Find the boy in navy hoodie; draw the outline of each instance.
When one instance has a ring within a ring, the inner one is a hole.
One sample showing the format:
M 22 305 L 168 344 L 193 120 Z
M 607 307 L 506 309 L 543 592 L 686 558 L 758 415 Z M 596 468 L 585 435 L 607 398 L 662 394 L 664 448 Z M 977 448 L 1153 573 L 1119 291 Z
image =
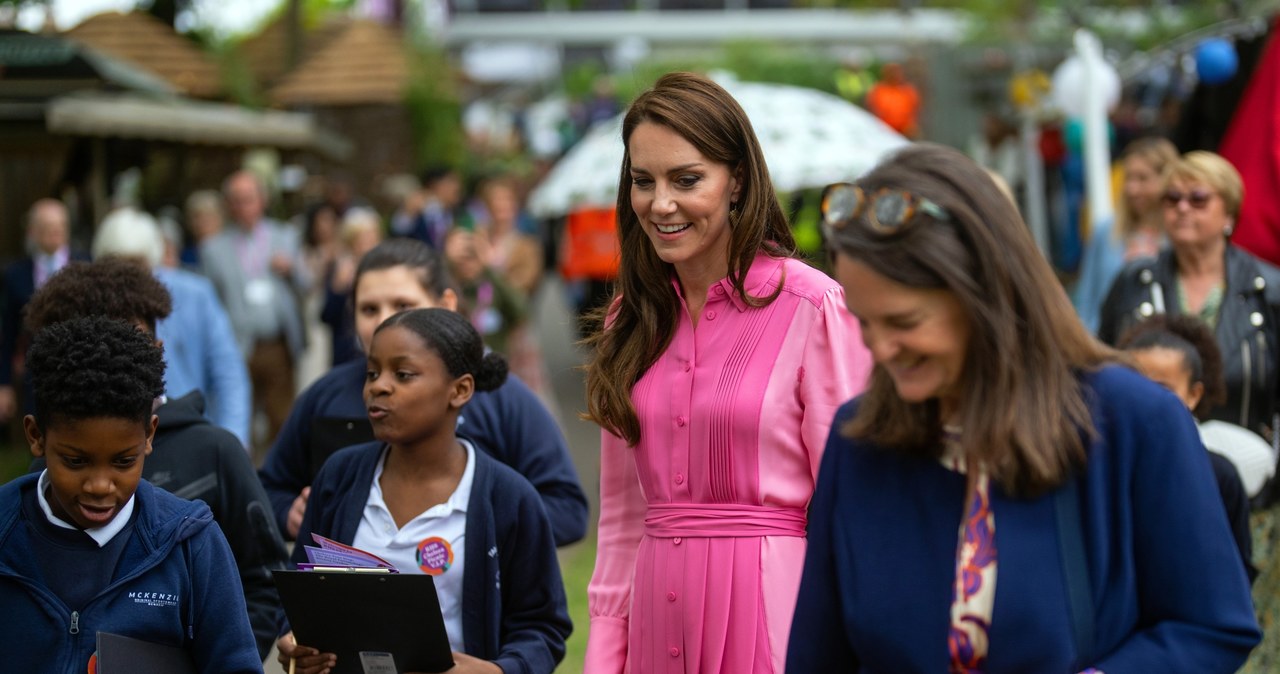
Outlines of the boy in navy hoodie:
M 204 503 L 185 501 L 154 487 L 140 477 L 158 423 L 152 407 L 163 390 L 163 355 L 158 345 L 131 324 L 101 317 L 88 317 L 50 325 L 37 333 L 26 359 L 34 386 L 34 414 L 23 418 L 24 429 L 33 454 L 48 461 L 43 473 L 26 475 L 0 487 L 0 604 L 5 610 L 7 628 L 0 630 L 0 647 L 6 671 L 80 673 L 96 669 L 96 637 L 99 630 L 185 649 L 201 673 L 262 671 L 242 594 L 228 589 L 238 587 L 236 567 L 226 541 Z

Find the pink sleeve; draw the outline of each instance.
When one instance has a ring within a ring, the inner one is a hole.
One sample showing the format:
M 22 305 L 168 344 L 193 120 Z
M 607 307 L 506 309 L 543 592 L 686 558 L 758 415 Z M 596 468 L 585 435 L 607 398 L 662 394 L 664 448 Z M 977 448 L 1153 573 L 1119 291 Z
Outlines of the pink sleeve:
M 812 473 L 815 479 L 835 414 L 840 406 L 860 393 L 866 388 L 873 365 L 872 358 L 863 343 L 857 323 L 845 306 L 843 289 L 835 286 L 823 295 L 818 317 L 810 333 L 802 358 L 802 374 L 800 378 L 800 397 L 804 407 L 801 434 L 810 461 Z
M 601 487 L 596 564 L 588 589 L 590 623 L 584 671 L 591 674 L 620 674 L 624 671 L 628 649 L 628 619 L 637 550 L 642 536 L 647 505 L 636 472 L 634 449 L 627 446 L 626 442 L 604 430 L 601 435 Z

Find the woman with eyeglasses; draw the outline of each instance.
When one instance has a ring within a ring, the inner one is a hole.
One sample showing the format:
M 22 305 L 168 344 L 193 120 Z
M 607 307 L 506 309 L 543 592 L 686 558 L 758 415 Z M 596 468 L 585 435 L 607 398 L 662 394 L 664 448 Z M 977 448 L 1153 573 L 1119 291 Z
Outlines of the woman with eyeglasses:
M 588 589 L 590 625 L 584 671 L 594 674 L 704 673 L 781 674 L 805 546 L 806 514 L 822 449 L 836 408 L 863 387 L 871 365 L 837 283 L 794 257 L 795 245 L 749 120 L 737 102 L 720 86 L 700 75 L 672 72 L 633 102 L 621 125 L 624 150 L 617 209 L 622 256 L 615 296 L 599 317 L 603 328 L 587 341 L 593 349 L 586 379 L 589 417 L 602 426 L 600 515 L 596 567 Z
M 1132 262 L 1120 272 L 1102 307 L 1099 338 L 1111 345 L 1131 326 L 1158 313 L 1187 314 L 1203 320 L 1213 331 L 1223 356 L 1227 401 L 1210 409 L 1209 418 L 1237 424 L 1263 436 L 1275 445 L 1275 437 L 1280 349 L 1280 271 L 1230 243 L 1229 238 L 1243 198 L 1243 186 L 1239 173 L 1225 158 L 1207 151 L 1189 152 L 1166 172 L 1163 195 L 1164 226 L 1169 245 L 1155 257 Z
M 1245 577 L 1192 416 L 1172 393 L 1119 363 L 1121 355 L 1090 337 L 1012 204 L 981 167 L 954 149 L 920 143 L 896 154 L 854 184 L 832 185 L 824 197 L 823 225 L 848 305 L 876 362 L 868 391 L 839 410 L 823 458 L 810 510 L 808 549 L 791 633 L 787 672 L 980 672 L 984 674 L 1105 672 L 1234 673 L 1260 638 Z

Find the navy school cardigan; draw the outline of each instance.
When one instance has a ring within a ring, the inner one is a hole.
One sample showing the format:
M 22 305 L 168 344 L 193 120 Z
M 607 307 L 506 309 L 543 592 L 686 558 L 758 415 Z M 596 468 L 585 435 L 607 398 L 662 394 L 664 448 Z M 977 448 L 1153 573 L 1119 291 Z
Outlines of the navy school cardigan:
M 587 529 L 588 505 L 562 433 L 555 419 L 527 386 L 515 376 L 508 376 L 506 382 L 494 391 L 477 391 L 460 414 L 457 434 L 475 442 L 477 447 L 520 473 L 538 490 L 552 525 L 557 546 L 582 540 Z M 361 358 L 334 367 L 300 395 L 258 474 L 270 498 L 280 532 L 287 532 L 286 521 L 293 502 L 320 467 L 311 465 L 312 426 L 316 420 L 340 420 L 368 427 L 367 410 L 362 396 L 367 363 Z M 372 438 L 371 432 L 358 443 Z
M 551 529 L 539 496 L 527 480 L 507 466 L 477 450 L 475 471 L 466 517 L 466 562 L 463 579 L 463 636 L 466 654 L 496 662 L 506 674 L 551 674 L 565 653 L 565 642 L 572 629 Z M 333 455 L 315 477 L 298 540 L 311 541 L 311 531 L 346 544 L 352 544 L 370 493 L 376 467 L 384 447 L 379 441 L 346 448 Z M 296 545 L 291 559 L 294 564 L 307 561 L 303 545 Z

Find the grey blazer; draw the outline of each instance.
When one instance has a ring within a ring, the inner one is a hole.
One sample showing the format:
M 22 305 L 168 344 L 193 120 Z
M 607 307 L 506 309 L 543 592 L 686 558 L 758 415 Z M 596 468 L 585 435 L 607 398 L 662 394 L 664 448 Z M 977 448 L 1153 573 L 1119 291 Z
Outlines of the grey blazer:
M 227 311 L 239 346 L 246 358 L 252 353 L 255 339 L 249 321 L 246 294 L 250 274 L 246 270 L 237 241 L 242 238 L 238 231 L 225 231 L 202 243 L 199 251 L 201 270 L 213 283 Z M 294 229 L 271 219 L 263 219 L 258 226 L 267 228 L 269 245 L 264 257 L 268 261 L 277 254 L 284 254 L 293 261 L 291 274 L 287 277 L 269 272 L 273 304 L 284 338 L 295 361 L 300 357 L 305 346 L 305 331 L 299 300 L 310 284 L 305 265 L 301 258 L 299 236 Z M 264 254 L 254 250 L 255 255 Z

